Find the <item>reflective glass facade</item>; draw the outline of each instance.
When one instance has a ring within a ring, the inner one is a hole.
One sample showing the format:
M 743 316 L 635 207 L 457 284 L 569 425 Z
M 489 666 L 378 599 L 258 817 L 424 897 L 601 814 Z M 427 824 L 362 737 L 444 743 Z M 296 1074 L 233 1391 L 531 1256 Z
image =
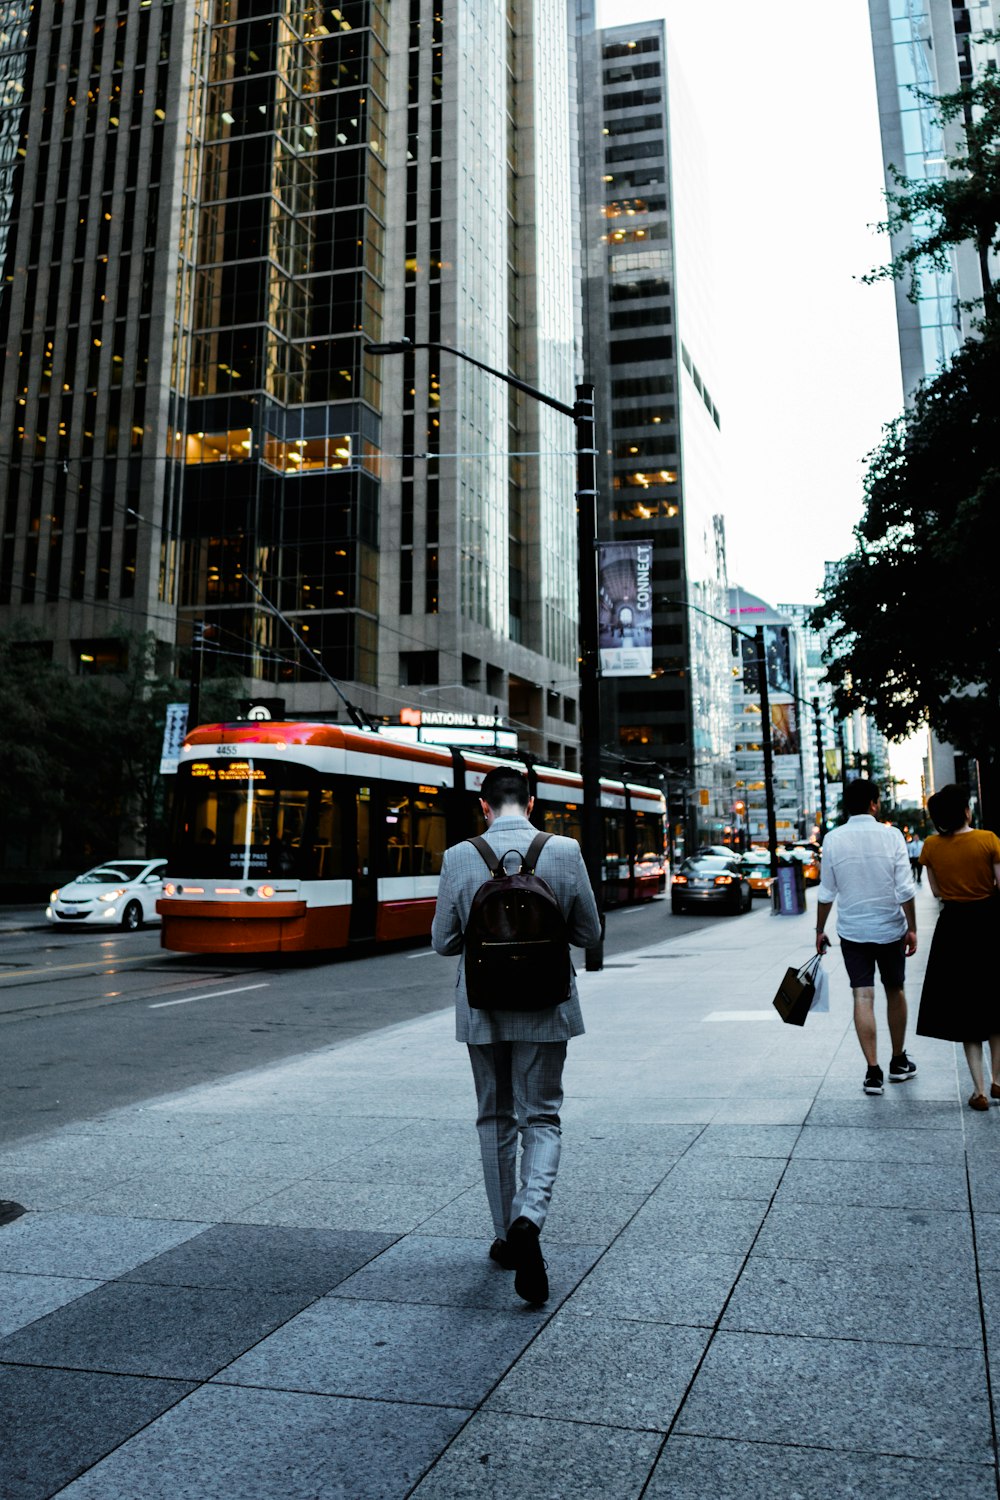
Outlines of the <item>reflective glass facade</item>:
M 946 132 L 935 118 L 933 96 L 954 92 L 980 68 L 997 63 L 997 49 L 974 44 L 977 36 L 1000 25 L 1000 7 L 992 0 L 869 0 L 887 186 L 894 188 L 890 167 L 915 180 L 944 176 L 946 157 L 961 153 L 961 127 L 953 123 Z M 938 372 L 972 330 L 971 314 L 960 305 L 982 295 L 982 277 L 972 245 L 950 252 L 946 271 L 921 270 L 917 302 L 908 301 L 909 284 L 898 284 L 896 300 L 904 390 L 910 394 L 921 379 Z M 894 244 L 894 250 L 902 247 L 902 236 Z

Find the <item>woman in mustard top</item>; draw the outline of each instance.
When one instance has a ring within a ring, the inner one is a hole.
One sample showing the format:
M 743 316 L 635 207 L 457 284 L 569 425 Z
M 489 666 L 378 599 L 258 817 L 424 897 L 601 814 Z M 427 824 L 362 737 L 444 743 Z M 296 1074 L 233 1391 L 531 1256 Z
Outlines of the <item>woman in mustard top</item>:
M 919 860 L 926 869 L 933 894 L 943 902 L 933 936 L 922 991 L 917 1028 L 918 1034 L 963 1043 L 974 1086 L 969 1103 L 974 1110 L 988 1110 L 990 1101 L 985 1092 L 982 1042 L 988 1037 L 991 1057 L 991 1097 L 1000 1102 L 1000 982 L 996 969 L 996 946 L 1000 931 L 1000 839 L 990 831 L 972 828 L 968 796 L 952 783 L 927 800 L 929 812 L 939 832 L 926 840 Z

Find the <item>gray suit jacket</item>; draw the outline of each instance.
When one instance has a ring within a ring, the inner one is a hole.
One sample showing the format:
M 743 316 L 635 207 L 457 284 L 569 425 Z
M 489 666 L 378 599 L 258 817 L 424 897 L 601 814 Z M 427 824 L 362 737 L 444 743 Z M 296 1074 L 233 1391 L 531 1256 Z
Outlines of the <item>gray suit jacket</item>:
M 540 1012 L 471 1010 L 466 997 L 464 959 L 460 958 L 456 983 L 456 1037 L 461 1043 L 488 1044 L 499 1041 L 562 1041 L 584 1032 L 575 976 L 571 980 L 570 998 Z M 600 918 L 579 845 L 572 838 L 555 836 L 546 844 L 538 860 L 537 872 L 552 888 L 568 926 L 571 942 L 582 947 L 592 946 L 601 936 Z M 449 849 L 444 856 L 432 933 L 433 949 L 441 955 L 462 954 L 464 932 L 475 893 L 489 876 L 484 859 L 472 845 L 465 841 Z M 503 816 L 496 819 L 483 836 L 500 856 L 511 848 L 523 855 L 538 831 L 524 816 Z

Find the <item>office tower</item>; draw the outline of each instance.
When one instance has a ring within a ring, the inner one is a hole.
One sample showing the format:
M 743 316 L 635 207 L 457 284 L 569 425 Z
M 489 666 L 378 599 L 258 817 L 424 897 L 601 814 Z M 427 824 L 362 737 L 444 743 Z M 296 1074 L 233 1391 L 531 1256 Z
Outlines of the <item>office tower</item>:
M 935 118 L 933 97 L 954 92 L 1000 62 L 1000 45 L 982 40 L 983 33 L 1000 29 L 1000 0 L 869 0 L 883 154 L 888 189 L 895 187 L 891 167 L 911 179 L 939 177 L 946 172 L 946 157 L 962 154 L 963 128 L 961 121 L 952 122 L 945 130 Z M 921 269 L 919 298 L 911 303 L 907 281 L 896 283 L 896 310 L 904 392 L 908 402 L 921 381 L 936 374 L 966 338 L 975 334 L 976 304 L 983 294 L 983 268 L 971 240 L 947 252 L 947 269 Z M 976 762 L 942 741 L 932 732 L 928 790 L 954 780 L 977 786 Z M 905 244 L 905 231 L 892 239 L 893 254 Z M 995 285 L 1000 267 L 994 255 L 989 270 Z
M 528 751 L 575 766 L 577 753 L 578 630 L 574 434 L 572 421 L 449 353 L 419 349 L 383 362 L 383 555 L 395 564 L 385 569 L 379 679 L 384 700 L 509 715 Z M 573 180 L 569 28 L 565 0 L 472 0 L 447 8 L 431 0 L 394 6 L 393 46 L 406 61 L 390 113 L 391 137 L 403 148 L 390 166 L 386 337 L 451 346 L 572 406 L 575 380 Z
M 672 810 L 691 841 L 714 842 L 732 815 L 732 778 L 729 734 L 730 646 L 726 584 L 720 415 L 711 328 L 711 244 L 706 212 L 707 179 L 697 129 L 663 21 L 593 31 L 582 40 L 580 93 L 586 365 L 597 387 L 598 443 L 602 449 L 599 524 L 601 538 L 613 542 L 647 541 L 652 543 L 652 659 L 646 677 L 603 677 L 602 709 L 605 745 L 626 769 L 660 768 L 672 793 Z M 608 618 L 614 615 L 614 600 L 603 600 Z
M 911 179 L 941 177 L 946 171 L 945 159 L 962 151 L 962 124 L 956 121 L 944 130 L 935 119 L 933 97 L 955 92 L 989 66 L 996 67 L 1000 49 L 976 40 L 982 33 L 1000 27 L 1000 3 L 990 0 L 869 0 L 883 155 L 888 190 L 896 187 L 891 168 Z M 982 297 L 983 281 L 977 251 L 971 241 L 949 252 L 947 270 L 921 269 L 920 296 L 915 304 L 908 299 L 909 282 L 896 283 L 896 304 L 903 383 L 908 400 L 921 380 L 936 373 L 972 330 L 975 312 L 962 305 Z M 892 239 L 893 254 L 906 243 L 907 230 Z
M 575 381 L 569 32 L 562 0 L 472 0 L 452 8 L 430 0 L 304 5 L 288 0 L 55 0 L 45 8 L 14 0 L 4 6 L 2 152 L 5 269 L 0 310 L 9 348 L 2 389 L 0 625 L 39 633 L 41 647 L 82 672 L 117 668 L 126 650 L 118 629 L 155 632 L 165 667 L 176 663 L 198 620 L 210 625 L 205 667 L 235 666 L 250 693 L 283 696 L 290 711 L 339 708 L 335 692 L 268 605 L 277 607 L 364 711 L 395 716 L 404 704 L 476 710 L 515 720 L 524 749 L 572 761 L 576 748 L 577 603 L 572 423 L 447 356 L 366 357 L 365 343 L 399 337 L 452 344 L 571 403 Z

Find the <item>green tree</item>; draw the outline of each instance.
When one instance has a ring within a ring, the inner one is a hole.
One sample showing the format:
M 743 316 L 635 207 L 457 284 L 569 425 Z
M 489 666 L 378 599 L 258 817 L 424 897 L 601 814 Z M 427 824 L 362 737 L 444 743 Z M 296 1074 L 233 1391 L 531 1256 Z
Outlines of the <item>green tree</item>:
M 167 703 L 187 701 L 188 684 L 157 667 L 161 646 L 152 635 L 123 634 L 126 664 L 122 672 L 80 678 L 47 660 L 28 632 L 20 627 L 11 635 L 0 637 L 0 784 L 0 866 L 35 868 L 55 862 L 63 869 L 120 852 L 127 841 L 155 854 L 164 847 L 167 786 L 159 767 Z M 232 674 L 208 680 L 201 693 L 205 720 L 234 718 L 243 679 Z
M 985 812 L 991 827 L 1000 824 L 996 779 L 1000 753 L 1000 600 L 996 584 L 996 523 L 1000 493 L 1000 333 L 991 323 L 979 338 L 967 340 L 946 369 L 918 389 L 911 412 L 887 426 L 882 444 L 867 458 L 865 514 L 855 530 L 856 548 L 841 564 L 814 622 L 833 627 L 827 672 L 842 710 L 864 706 L 891 739 L 904 739 L 927 720 L 940 735 L 980 761 Z
M 949 270 L 951 252 L 960 245 L 971 242 L 977 252 L 984 289 L 982 312 L 988 322 L 998 313 L 997 292 L 990 275 L 989 254 L 1000 249 L 1000 73 L 989 67 L 955 92 L 936 97 L 915 89 L 916 96 L 934 106 L 936 120 L 946 140 L 954 137 L 959 126 L 959 148 L 944 156 L 940 177 L 908 177 L 890 165 L 895 187 L 887 192 L 888 214 L 880 229 L 903 239 L 890 262 L 862 278 L 867 282 L 909 278 L 909 299 L 915 302 L 919 298 L 921 269 Z M 976 41 L 982 45 L 993 45 L 1000 33 L 986 31 Z

